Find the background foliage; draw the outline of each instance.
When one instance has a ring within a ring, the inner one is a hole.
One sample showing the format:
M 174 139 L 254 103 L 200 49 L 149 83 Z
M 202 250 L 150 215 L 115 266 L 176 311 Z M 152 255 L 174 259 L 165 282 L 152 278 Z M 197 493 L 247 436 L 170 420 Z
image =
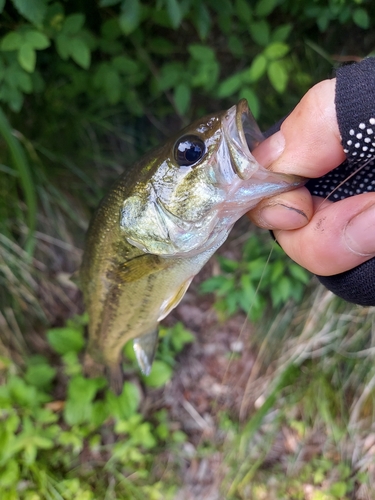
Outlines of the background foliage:
M 173 447 L 184 441 L 184 434 L 172 429 L 165 412 L 146 422 L 138 407 L 137 385 L 127 384 L 121 397 L 112 394 L 102 379 L 87 381 L 82 377 L 77 357 L 82 347 L 82 318 L 66 326 L 66 318 L 81 310 L 78 292 L 68 277 L 79 265 L 84 234 L 90 214 L 109 185 L 137 156 L 198 115 L 229 107 L 244 96 L 264 130 L 289 111 L 313 83 L 333 75 L 334 66 L 367 56 L 375 50 L 375 33 L 370 28 L 375 15 L 375 4 L 370 0 L 219 0 L 63 0 L 0 0 L 0 348 L 4 355 L 0 362 L 0 374 L 3 384 L 0 393 L 0 479 L 7 492 L 0 491 L 3 499 L 73 498 L 92 499 L 95 487 L 109 498 L 163 498 L 174 493 L 155 481 L 153 488 L 147 487 L 152 454 L 168 443 Z M 277 248 L 267 262 L 265 245 L 253 237 L 245 244 L 242 260 L 224 256 L 219 259 L 220 273 L 202 285 L 205 292 L 214 292 L 218 298 L 216 306 L 223 318 L 252 303 L 251 316 L 254 320 L 263 314 L 268 302 L 277 311 L 287 302 L 302 300 L 308 275 L 285 259 Z M 193 338 L 181 325 L 165 331 L 152 379 L 142 382 L 156 388 L 170 380 L 175 366 L 174 357 Z M 317 498 L 339 498 L 355 488 L 346 471 L 338 471 L 339 487 Z M 104 472 L 99 484 L 95 484 L 93 470 L 80 469 L 80 455 L 88 449 Z M 324 481 L 333 462 L 329 461 L 306 474 L 317 474 Z M 327 373 L 325 381 L 329 386 L 338 372 L 316 368 L 316 373 Z M 362 363 L 360 380 L 371 380 Z M 243 493 L 233 492 L 234 498 L 249 498 Z M 352 396 L 357 381 L 346 390 Z M 367 333 L 362 346 L 369 347 Z M 336 417 L 329 416 L 327 429 Z M 111 432 L 116 445 L 107 438 Z M 62 400 L 60 408 L 51 404 Z

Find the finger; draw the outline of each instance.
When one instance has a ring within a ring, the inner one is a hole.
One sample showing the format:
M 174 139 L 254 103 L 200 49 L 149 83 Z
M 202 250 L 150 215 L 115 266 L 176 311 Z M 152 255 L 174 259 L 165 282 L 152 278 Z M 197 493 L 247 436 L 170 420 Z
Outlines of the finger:
M 312 272 L 319 275 L 326 276 L 337 274 L 353 268 L 369 259 L 375 255 L 375 193 L 367 193 L 339 201 L 334 203 L 314 197 L 315 213 L 309 224 L 300 229 L 290 231 L 280 230 L 273 231 L 277 240 L 289 256 L 298 263 Z
M 284 120 L 279 131 L 261 143 L 253 152 L 259 163 L 273 171 L 296 174 L 309 178 L 319 177 L 341 164 L 346 158 L 343 150 L 336 116 L 335 101 L 335 87 L 336 79 L 322 81 L 310 89 L 289 116 Z
M 268 199 L 265 199 L 261 202 L 252 210 L 247 214 L 251 221 L 258 226 L 267 229 L 281 229 L 288 230 L 300 228 L 304 226 L 309 222 L 313 215 L 313 208 L 312 197 L 306 188 L 303 187 Z

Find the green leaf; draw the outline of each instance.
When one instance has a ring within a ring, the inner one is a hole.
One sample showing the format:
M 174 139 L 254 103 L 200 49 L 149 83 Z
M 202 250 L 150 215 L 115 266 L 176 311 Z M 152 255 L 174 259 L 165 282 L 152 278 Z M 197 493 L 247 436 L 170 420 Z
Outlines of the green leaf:
M 177 109 L 177 110 L 180 115 L 184 115 L 187 111 L 189 107 L 191 99 L 191 90 L 188 85 L 184 83 L 180 83 L 175 87 L 174 92 L 174 99 Z
M 25 407 L 31 408 L 37 404 L 38 404 L 37 397 L 37 392 L 35 388 L 30 386 L 26 384 L 24 380 L 18 377 L 13 376 L 8 383 L 9 392 L 12 398 L 15 403 Z
M 121 7 L 121 13 L 119 17 L 119 24 L 122 31 L 126 35 L 131 33 L 138 27 L 140 20 L 141 9 L 139 0 L 123 0 Z
M 198 33 L 201 40 L 205 40 L 209 34 L 212 22 L 210 13 L 206 5 L 202 2 L 197 2 L 197 10 L 195 16 L 193 13 L 193 22 L 196 28 Z
M 292 24 L 288 23 L 288 24 L 281 25 L 277 27 L 273 32 L 272 30 L 271 38 L 272 42 L 284 42 L 288 37 L 292 29 Z
M 172 26 L 175 29 L 179 27 L 181 23 L 182 19 L 182 11 L 180 6 L 177 0 L 166 0 L 167 8 L 168 15 Z
M 92 402 L 98 390 L 102 388 L 107 384 L 104 378 L 86 379 L 78 375 L 71 380 L 68 387 L 68 396 L 64 410 L 64 417 L 66 422 L 70 425 L 75 425 L 90 422 L 93 408 Z
M 290 298 L 292 291 L 292 282 L 289 277 L 283 275 L 277 284 L 277 288 L 279 292 L 281 299 L 285 302 Z
M 115 68 L 122 73 L 127 74 L 133 74 L 139 71 L 139 66 L 138 62 L 130 58 L 123 55 L 119 55 L 121 56 L 117 56 L 112 59 L 112 63 Z
M 175 86 L 180 79 L 183 73 L 183 68 L 182 64 L 173 62 L 171 63 L 166 63 L 161 69 L 160 75 L 158 81 L 158 86 L 160 90 L 166 90 L 170 88 Z
M 114 417 L 119 420 L 128 420 L 133 417 L 137 415 L 137 411 L 140 401 L 140 395 L 139 391 L 135 385 L 129 382 L 125 382 L 124 384 L 122 393 L 117 397 L 112 391 L 108 391 L 106 395 L 106 399 L 110 414 Z
M 1 14 L 4 8 L 5 4 L 5 1 L 7 0 L 0 0 L 0 14 Z
M 363 29 L 368 29 L 370 26 L 370 19 L 368 14 L 366 10 L 362 8 L 356 8 L 353 13 L 353 17 L 354 23 L 358 26 Z
M 36 58 L 36 54 L 35 50 L 29 45 L 26 44 L 22 45 L 18 52 L 18 61 L 20 64 L 21 68 L 22 68 L 29 73 L 33 72 L 35 68 Z
M 85 41 L 81 38 L 76 37 L 71 39 L 70 44 L 70 54 L 73 60 L 80 66 L 84 69 L 88 69 L 90 65 L 91 59 L 91 55 L 90 50 L 88 46 Z
M 192 58 L 189 62 L 188 69 L 190 76 L 191 74 L 190 83 L 191 87 L 202 87 L 209 92 L 216 84 L 218 77 L 220 68 L 218 62 L 215 60 L 200 62 L 197 65 L 197 61 Z
M 222 82 L 220 84 L 218 88 L 217 94 L 219 98 L 223 98 L 226 97 L 231 96 L 236 92 L 238 91 L 241 86 L 243 82 L 243 73 L 238 73 L 231 76 Z
M 24 42 L 23 43 L 23 38 L 19 33 L 15 31 L 11 31 L 5 35 L 1 43 L 1 50 L 6 51 L 18 50 L 22 45 Z
M 69 58 L 70 52 L 70 38 L 61 32 L 56 38 L 55 41 L 56 45 L 56 49 L 61 59 L 66 60 Z
M 269 65 L 267 69 L 268 76 L 271 83 L 277 92 L 282 93 L 285 91 L 287 85 L 288 79 L 288 73 L 283 62 L 284 61 L 272 61 Z
M 320 31 L 323 33 L 326 32 L 330 22 L 331 16 L 330 18 L 330 13 L 328 9 L 326 9 L 317 19 L 316 21 Z
M 259 0 L 255 8 L 255 12 L 257 16 L 262 17 L 268 16 L 274 9 L 278 3 L 279 0 Z
M 341 498 L 345 498 L 346 494 L 350 492 L 348 492 L 348 487 L 350 487 L 350 483 L 347 483 L 343 481 L 337 481 L 339 482 L 335 482 L 329 489 L 329 491 L 333 496 L 333 497 L 338 499 Z
M 138 388 L 133 384 L 129 382 L 124 382 L 123 389 L 121 394 L 118 398 L 118 407 L 119 411 L 118 418 L 123 419 L 127 419 L 136 413 L 140 402 L 140 394 Z
M 221 287 L 223 283 L 227 281 L 226 277 L 222 275 L 217 275 L 219 276 L 214 276 L 204 281 L 200 286 L 200 291 L 203 293 L 210 293 L 215 292 Z
M 275 283 L 276 282 L 284 275 L 285 271 L 285 264 L 286 263 L 281 260 L 276 260 L 278 261 L 273 262 L 271 268 L 271 274 L 270 279 L 271 283 Z
M 170 41 L 165 39 L 166 38 L 158 37 L 153 37 L 148 40 L 148 46 L 147 50 L 151 53 L 155 53 L 163 55 L 168 55 L 174 52 L 174 46 Z
M 85 15 L 81 13 L 78 13 L 70 15 L 65 19 L 63 27 L 63 33 L 66 35 L 75 35 L 79 33 L 82 29 L 84 25 L 85 19 Z
M 149 376 L 143 376 L 142 379 L 145 385 L 152 387 L 161 387 L 172 378 L 173 371 L 171 367 L 167 364 L 162 361 L 156 360 L 153 364 L 151 372 Z
M 264 19 L 259 21 L 250 23 L 249 26 L 249 31 L 251 36 L 256 43 L 261 46 L 265 46 L 269 43 L 270 35 L 270 28 L 268 23 Z
M 188 46 L 188 50 L 192 57 L 197 60 L 203 62 L 215 60 L 216 58 L 214 50 L 210 47 L 205 45 L 199 44 L 191 44 Z
M 171 336 L 171 342 L 173 346 L 175 352 L 180 352 L 186 344 L 194 342 L 195 337 L 190 331 L 185 328 L 183 324 L 179 322 L 172 328 L 170 332 Z
M 18 462 L 14 459 L 10 459 L 5 465 L 2 469 L 0 473 L 0 481 L 1 485 L 5 492 L 9 488 L 18 483 L 20 474 Z
M 267 60 L 263 54 L 258 54 L 254 59 L 249 69 L 244 71 L 243 75 L 244 75 L 243 81 L 245 81 L 248 83 L 252 83 L 258 81 L 262 77 L 266 70 L 267 66 Z
M 57 353 L 62 355 L 66 354 L 70 352 L 80 352 L 83 348 L 85 343 L 83 337 L 82 333 L 78 329 L 67 327 L 63 327 L 61 328 L 56 328 L 52 329 L 47 332 L 47 340 L 49 344 Z
M 47 9 L 47 4 L 46 0 L 11 0 L 13 4 L 20 14 L 32 23 L 37 25 L 41 25 L 44 19 Z
M 236 260 L 230 259 L 224 256 L 218 256 L 217 259 L 220 265 L 220 267 L 223 272 L 230 273 L 235 272 L 239 267 L 239 262 Z
M 240 37 L 239 37 L 235 35 L 232 35 L 228 37 L 228 47 L 231 52 L 234 56 L 239 58 L 240 57 L 244 56 L 245 52 L 244 44 L 243 43 Z
M 308 284 L 311 279 L 311 274 L 306 270 L 297 264 L 293 263 L 291 264 L 290 264 L 288 268 L 291 275 L 296 279 L 304 284 Z
M 44 359 L 44 362 L 36 364 L 30 364 L 25 374 L 25 379 L 27 383 L 40 389 L 48 388 L 51 382 L 56 375 L 56 369 L 48 365 Z
M 288 53 L 290 49 L 289 45 L 286 44 L 281 42 L 274 42 L 267 46 L 263 52 L 264 56 L 268 59 L 270 60 L 274 60 L 279 59 L 283 57 Z
M 252 18 L 252 11 L 248 1 L 244 0 L 236 0 L 235 5 L 235 10 L 238 17 L 240 21 L 241 21 L 245 24 L 249 24 L 251 22 Z
M 30 30 L 25 33 L 24 37 L 31 47 L 37 50 L 42 50 L 48 48 L 50 45 L 50 41 L 46 35 L 38 31 L 34 30 Z
M 94 401 L 92 404 L 92 411 L 90 420 L 90 424 L 91 424 L 96 428 L 102 425 L 109 416 L 109 411 L 108 406 L 105 401 L 101 400 L 97 400 L 99 401 Z

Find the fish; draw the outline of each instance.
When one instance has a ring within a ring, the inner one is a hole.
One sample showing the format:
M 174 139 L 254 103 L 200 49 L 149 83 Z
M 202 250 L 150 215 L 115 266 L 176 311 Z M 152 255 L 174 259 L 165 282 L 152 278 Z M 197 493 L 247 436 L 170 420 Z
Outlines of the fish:
M 264 198 L 299 187 L 305 183 L 305 179 L 294 175 L 271 172 L 260 165 L 251 152 L 264 138 L 249 108 L 246 99 L 242 99 L 228 110 L 215 113 L 197 120 L 161 145 L 148 153 L 122 174 L 101 202 L 91 221 L 87 234 L 80 276 L 85 305 L 89 316 L 87 357 L 85 362 L 88 367 L 104 366 L 115 371 L 120 364 L 122 348 L 131 339 L 140 370 L 146 375 L 150 373 L 158 340 L 158 325 L 182 299 L 193 278 L 227 238 L 235 222 Z

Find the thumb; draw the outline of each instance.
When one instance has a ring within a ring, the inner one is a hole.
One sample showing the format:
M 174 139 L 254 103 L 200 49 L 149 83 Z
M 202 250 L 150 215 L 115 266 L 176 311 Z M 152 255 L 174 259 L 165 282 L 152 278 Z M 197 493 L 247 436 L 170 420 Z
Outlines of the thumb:
M 282 123 L 280 130 L 261 143 L 253 152 L 259 163 L 273 171 L 295 174 L 310 178 L 319 177 L 341 164 L 345 160 L 345 156 L 341 142 L 341 138 L 337 121 L 335 105 L 335 91 L 336 79 L 321 81 L 309 90 L 289 116 Z

